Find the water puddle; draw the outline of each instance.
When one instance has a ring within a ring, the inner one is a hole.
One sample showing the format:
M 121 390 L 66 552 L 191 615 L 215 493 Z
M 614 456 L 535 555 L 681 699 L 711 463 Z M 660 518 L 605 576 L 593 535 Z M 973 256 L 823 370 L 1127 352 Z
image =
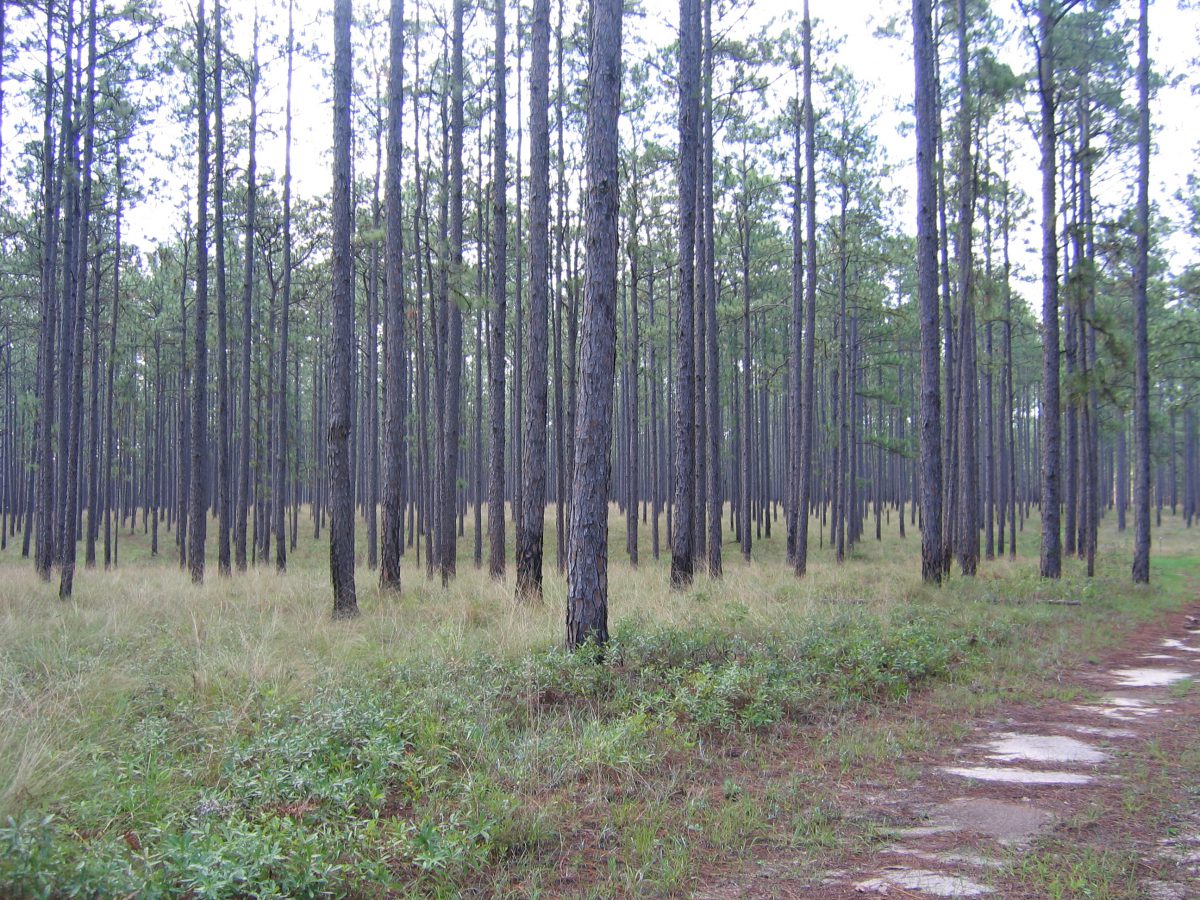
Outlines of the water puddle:
M 1123 722 L 1137 721 L 1140 717 L 1158 715 L 1159 709 L 1147 706 L 1144 701 L 1132 698 L 1109 695 L 1101 699 L 1105 705 L 1092 704 L 1088 705 L 1075 705 L 1073 708 L 1079 711 L 1097 715 Z
M 1003 762 L 1022 761 L 1050 763 L 1099 763 L 1109 758 L 1107 754 L 1079 740 L 1070 737 L 1008 733 L 984 744 L 992 751 L 989 755 L 990 759 Z
M 884 829 L 884 832 L 899 838 L 921 838 L 953 833 L 961 830 L 960 826 L 953 824 L 945 824 L 941 825 L 917 826 Z
M 936 817 L 952 822 L 961 827 L 1005 843 L 1019 842 L 1032 837 L 1044 830 L 1053 822 L 1054 816 L 1050 812 L 1030 804 L 980 797 L 963 798 L 950 800 L 935 809 Z
M 1172 669 L 1146 668 L 1128 668 L 1114 670 L 1109 674 L 1118 679 L 1118 684 L 1123 687 L 1157 687 L 1166 686 L 1190 678 L 1190 673 Z
M 899 846 L 892 846 L 884 849 L 886 853 L 922 860 L 926 862 L 953 865 L 966 865 L 982 869 L 993 868 L 1001 868 L 1006 864 L 1001 860 L 977 854 L 950 852 L 937 853 Z
M 1105 695 L 1102 700 L 1112 706 L 1126 709 L 1132 712 L 1138 712 L 1146 714 L 1152 714 L 1157 711 L 1149 705 L 1147 701 L 1139 698 L 1116 695 Z
M 1161 646 L 1171 649 L 1194 653 L 1200 653 L 1200 648 L 1193 647 L 1175 639 L 1166 639 L 1162 641 Z
M 1135 732 L 1124 729 L 1110 728 L 1081 725 L 1066 725 L 1064 727 L 1082 734 L 1111 739 L 1129 738 L 1133 738 L 1137 736 Z
M 952 775 L 980 781 L 1014 783 L 1030 785 L 1081 785 L 1090 783 L 1094 780 L 1091 776 L 1076 773 L 1056 771 L 1037 771 L 1014 767 L 974 766 L 976 767 L 942 767 L 940 771 Z
M 928 870 L 895 867 L 868 880 L 854 883 L 855 892 L 866 894 L 871 893 L 882 895 L 891 894 L 893 887 L 904 891 L 919 891 L 938 897 L 974 897 L 992 893 L 991 889 L 966 877 Z

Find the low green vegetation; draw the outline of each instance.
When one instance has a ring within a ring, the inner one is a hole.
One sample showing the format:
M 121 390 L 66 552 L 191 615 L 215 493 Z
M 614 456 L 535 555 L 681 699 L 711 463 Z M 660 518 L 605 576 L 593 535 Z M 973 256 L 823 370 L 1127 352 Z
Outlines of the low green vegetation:
M 146 559 L 132 538 L 121 570 L 87 578 L 73 603 L 62 604 L 13 556 L 0 557 L 0 681 L 4 727 L 0 752 L 0 892 L 7 896 L 267 897 L 424 895 L 660 895 L 684 892 L 703 865 L 749 858 L 780 843 L 811 857 L 874 840 L 875 824 L 846 817 L 825 792 L 824 777 L 890 765 L 953 732 L 953 724 L 902 718 L 917 692 L 963 715 L 1004 699 L 1054 695 L 1048 673 L 1114 639 L 1124 624 L 1181 601 L 1187 592 L 1189 534 L 1167 526 L 1152 589 L 1130 588 L 1123 559 L 1111 554 L 1092 583 L 1072 569 L 1060 584 L 1039 583 L 1028 560 L 994 563 L 979 578 L 932 591 L 920 584 L 908 543 L 867 543 L 841 568 L 822 560 L 805 582 L 796 583 L 777 558 L 780 540 L 762 543 L 763 560 L 681 595 L 667 589 L 664 569 L 613 565 L 614 636 L 602 659 L 559 650 L 560 603 L 514 606 L 506 588 L 467 568 L 448 592 L 409 569 L 405 595 L 391 599 L 373 593 L 363 572 L 364 615 L 352 623 L 330 623 L 319 553 L 295 557 L 288 576 L 259 572 L 196 589 L 169 562 Z M 546 595 L 561 598 L 561 583 L 551 580 Z M 1112 860 L 1078 860 L 1084 869 Z

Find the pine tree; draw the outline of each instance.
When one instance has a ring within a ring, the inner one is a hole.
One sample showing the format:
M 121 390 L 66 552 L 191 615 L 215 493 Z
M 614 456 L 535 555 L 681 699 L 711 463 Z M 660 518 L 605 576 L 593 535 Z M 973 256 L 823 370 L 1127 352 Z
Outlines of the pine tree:
M 940 525 L 942 518 L 942 476 L 941 453 L 939 327 L 937 286 L 937 207 L 934 168 L 936 149 L 935 72 L 931 0 L 913 0 L 916 132 L 916 162 L 918 178 L 917 205 L 917 244 L 918 300 L 920 326 L 921 386 L 919 422 L 922 532 L 922 576 L 926 582 L 940 583 L 943 569 Z
M 528 349 L 527 390 L 524 414 L 524 459 L 522 469 L 525 481 L 516 544 L 516 591 L 518 597 L 541 598 L 547 440 L 547 326 L 549 287 L 550 216 L 549 87 L 550 0 L 535 0 L 533 9 L 530 96 L 530 295 Z
M 404 256 L 402 192 L 403 111 L 404 95 L 404 43 L 405 29 L 403 0 L 392 0 L 390 10 L 390 59 L 388 89 L 386 212 L 386 338 L 384 362 L 385 412 L 383 456 L 383 503 L 380 578 L 380 586 L 399 591 L 401 584 L 400 560 L 403 552 L 404 472 L 408 391 L 405 335 Z
M 353 424 L 352 412 L 353 356 L 353 309 L 351 189 L 350 155 L 351 151 L 351 0 L 334 0 L 334 19 L 333 224 L 334 234 L 332 259 L 333 273 L 331 384 L 329 411 L 330 513 L 330 565 L 334 596 L 334 619 L 354 617 L 358 614 L 354 576 L 354 502 L 350 463 L 350 448 Z
M 1150 143 L 1149 104 L 1149 38 L 1147 0 L 1139 0 L 1137 89 L 1138 93 L 1137 126 L 1138 163 L 1135 229 L 1136 242 L 1133 291 L 1135 375 L 1134 382 L 1134 483 L 1133 509 L 1135 533 L 1132 578 L 1135 583 L 1149 583 L 1150 531 L 1150 439 L 1147 292 L 1149 245 L 1149 165 Z
M 618 210 L 618 120 L 620 116 L 622 0 L 590 0 L 589 55 L 585 150 L 587 181 L 585 212 L 585 243 L 587 250 L 579 366 L 580 376 L 568 554 L 567 648 L 575 650 L 589 642 L 600 649 L 608 640 L 608 595 L 607 562 L 609 478 L 616 337 L 615 320 L 617 293 Z

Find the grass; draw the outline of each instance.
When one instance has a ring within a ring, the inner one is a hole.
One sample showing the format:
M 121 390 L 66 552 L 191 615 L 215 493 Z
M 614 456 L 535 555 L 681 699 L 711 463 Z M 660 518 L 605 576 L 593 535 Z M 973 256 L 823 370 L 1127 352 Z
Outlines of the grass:
M 873 840 L 871 824 L 847 819 L 821 791 L 823 778 L 902 765 L 903 756 L 953 737 L 954 721 L 908 720 L 897 730 L 894 715 L 918 691 L 935 694 L 943 708 L 969 716 L 1002 701 L 1056 697 L 1055 671 L 1117 639 L 1123 627 L 1186 600 L 1196 559 L 1193 537 L 1172 517 L 1156 535 L 1154 585 L 1142 590 L 1128 585 L 1129 536 L 1103 532 L 1098 578 L 1089 581 L 1073 559 L 1060 583 L 1039 581 L 1035 556 L 986 563 L 979 579 L 954 578 L 940 591 L 919 583 L 917 535 L 864 540 L 842 566 L 815 547 L 809 577 L 797 582 L 783 563 L 782 521 L 747 565 L 729 543 L 722 581 L 701 577 L 687 593 L 667 589 L 667 560 L 653 562 L 644 525 L 641 569 L 625 562 L 623 520 L 610 528 L 612 648 L 601 665 L 560 652 L 565 584 L 553 569 L 553 519 L 548 519 L 546 602 L 516 605 L 509 583 L 493 582 L 470 564 L 470 539 L 460 542 L 459 577 L 445 590 L 406 559 L 402 595 L 381 594 L 360 557 L 358 590 L 363 616 L 332 623 L 326 545 L 304 534 L 284 576 L 262 566 L 231 579 L 217 578 L 211 557 L 206 585 L 193 587 L 171 556 L 152 560 L 145 535 L 122 533 L 120 569 L 79 573 L 74 600 L 63 604 L 11 547 L 0 558 L 0 722 L 0 893 L 10 896 L 250 896 L 513 895 L 668 895 L 687 891 L 701 865 L 753 858 L 779 839 L 815 858 L 835 847 Z M 1027 527 L 1019 545 L 1036 553 L 1037 533 Z M 1077 868 L 1113 867 L 1107 860 L 1079 860 Z
M 1138 897 L 1138 855 L 1133 851 L 1082 846 L 1056 841 L 1047 843 L 1021 860 L 1014 868 L 1020 882 L 1032 895 L 1053 900 L 1070 900 L 1081 897 L 1114 900 Z

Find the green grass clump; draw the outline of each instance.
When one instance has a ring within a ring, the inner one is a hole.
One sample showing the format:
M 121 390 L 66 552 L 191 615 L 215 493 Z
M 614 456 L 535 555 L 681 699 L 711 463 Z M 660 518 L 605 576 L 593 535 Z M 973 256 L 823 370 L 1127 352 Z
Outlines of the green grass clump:
M 1013 865 L 1009 874 L 1031 896 L 1045 897 L 1049 900 L 1070 900 L 1083 897 L 1099 900 L 1120 900 L 1142 896 L 1138 886 L 1139 857 L 1135 850 L 1100 848 L 1053 842 L 1028 855 Z
M 603 661 L 551 648 L 510 660 L 482 655 L 458 664 L 396 665 L 323 688 L 304 700 L 261 691 L 241 713 L 231 734 L 225 709 L 164 692 L 141 710 L 116 746 L 92 752 L 83 780 L 96 790 L 66 812 L 11 820 L 1 833 L 0 883 L 8 892 L 38 896 L 73 885 L 86 895 L 189 892 L 199 896 L 316 896 L 336 885 L 350 892 L 390 887 L 449 888 L 492 864 L 529 853 L 550 838 L 551 827 L 526 820 L 521 798 L 584 782 L 617 784 L 651 774 L 669 753 L 685 751 L 715 732 L 763 731 L 785 720 L 799 721 L 902 695 L 925 679 L 946 674 L 967 647 L 970 637 L 929 616 L 915 615 L 892 625 L 868 614 L 847 614 L 774 642 L 711 629 L 619 627 Z M 712 825 L 720 836 L 740 813 L 727 804 Z M 214 733 L 231 740 L 225 746 L 210 740 Z M 729 798 L 751 806 L 752 797 Z

